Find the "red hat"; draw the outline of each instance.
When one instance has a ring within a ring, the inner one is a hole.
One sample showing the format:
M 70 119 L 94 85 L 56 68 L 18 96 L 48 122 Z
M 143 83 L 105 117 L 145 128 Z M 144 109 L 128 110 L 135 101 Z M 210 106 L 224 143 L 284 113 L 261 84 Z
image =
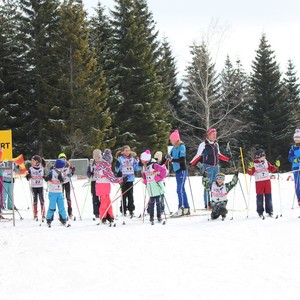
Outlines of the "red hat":
M 216 133 L 216 129 L 214 128 L 210 128 L 209 130 L 208 128 L 206 135 L 207 133 L 207 136 L 211 134 Z
M 176 131 L 172 132 L 169 138 L 169 140 L 178 141 L 176 140 L 180 141 L 180 136 L 178 130 L 174 130 Z

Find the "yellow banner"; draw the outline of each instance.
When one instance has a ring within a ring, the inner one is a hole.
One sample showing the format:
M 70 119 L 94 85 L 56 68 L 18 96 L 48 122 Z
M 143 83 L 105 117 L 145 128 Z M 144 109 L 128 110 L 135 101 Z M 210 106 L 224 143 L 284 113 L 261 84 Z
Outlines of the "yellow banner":
M 13 156 L 12 155 L 12 130 L 0 130 L 0 148 L 2 148 L 2 155 L 1 159 L 2 161 L 5 160 L 12 161 Z

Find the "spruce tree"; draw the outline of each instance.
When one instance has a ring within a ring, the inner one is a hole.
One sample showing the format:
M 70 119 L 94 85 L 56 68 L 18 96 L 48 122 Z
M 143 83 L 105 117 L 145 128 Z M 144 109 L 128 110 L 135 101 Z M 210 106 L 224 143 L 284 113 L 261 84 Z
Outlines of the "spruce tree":
M 119 131 L 117 146 L 128 144 L 139 152 L 149 149 L 165 149 L 168 141 L 168 137 L 170 130 L 170 125 L 168 122 L 168 115 L 163 107 L 164 101 L 164 87 L 161 83 L 161 79 L 159 75 L 159 44 L 152 15 L 148 10 L 147 2 L 142 0 L 117 0 L 115 8 L 112 12 L 113 40 L 113 58 L 115 62 L 115 68 L 113 71 L 115 78 L 115 85 L 119 92 L 115 100 L 119 105 L 119 109 L 117 113 L 116 120 Z
M 281 155 L 285 157 L 288 150 L 287 140 L 289 137 L 286 130 L 289 123 L 289 112 L 290 108 L 284 96 L 284 91 L 279 68 L 275 58 L 274 52 L 268 42 L 264 33 L 260 40 L 259 48 L 256 52 L 256 56 L 252 64 L 251 85 L 253 100 L 249 105 L 249 115 L 250 127 L 248 133 L 249 139 L 256 148 L 263 148 L 266 152 L 268 157 L 272 162 Z

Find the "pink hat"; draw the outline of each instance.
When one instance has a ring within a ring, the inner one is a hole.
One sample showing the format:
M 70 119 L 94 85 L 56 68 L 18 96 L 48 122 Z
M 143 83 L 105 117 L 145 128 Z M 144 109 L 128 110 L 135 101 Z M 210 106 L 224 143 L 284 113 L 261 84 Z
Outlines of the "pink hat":
M 151 160 L 151 154 L 150 150 L 147 150 L 141 154 L 140 158 L 142 162 L 147 162 Z
M 176 131 L 172 132 L 169 138 L 169 140 L 178 141 L 176 140 L 180 141 L 180 136 L 178 130 L 174 130 Z
M 211 134 L 216 133 L 216 129 L 214 128 L 210 128 L 209 130 L 208 128 L 206 135 L 207 133 L 207 136 Z

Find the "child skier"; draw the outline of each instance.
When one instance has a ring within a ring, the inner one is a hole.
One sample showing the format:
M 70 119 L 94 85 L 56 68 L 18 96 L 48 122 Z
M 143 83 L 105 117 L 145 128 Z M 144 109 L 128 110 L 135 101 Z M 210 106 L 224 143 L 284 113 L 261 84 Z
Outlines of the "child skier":
M 100 149 L 94 149 L 93 154 L 93 159 L 90 160 L 90 163 L 87 169 L 87 177 L 90 178 L 91 188 L 92 199 L 93 209 L 93 213 L 95 217 L 96 220 L 97 218 L 98 220 L 99 216 L 100 199 L 96 194 L 96 181 L 94 176 L 95 166 L 96 163 L 99 162 L 102 156 L 102 153 Z
M 119 183 L 126 182 L 127 177 L 119 178 L 114 175 L 111 168 L 111 164 L 113 160 L 112 154 L 110 149 L 105 149 L 101 158 L 100 161 L 96 162 L 94 170 L 94 175 L 96 182 L 96 194 L 100 200 L 100 206 L 99 211 L 100 219 L 104 224 L 107 220 L 111 225 L 114 223 L 114 216 L 110 197 L 111 187 L 111 183 Z
M 63 179 L 62 172 L 66 165 L 65 160 L 61 159 L 56 159 L 54 166 L 50 171 L 48 175 L 44 177 L 45 181 L 48 182 L 48 187 L 49 191 L 48 195 L 49 199 L 49 205 L 46 217 L 46 220 L 49 227 L 51 227 L 51 222 L 53 221 L 53 217 L 56 210 L 56 204 L 59 211 L 59 219 L 62 224 L 66 226 L 68 219 L 64 205 L 64 199 L 63 195 L 62 188 Z
M 34 155 L 31 159 L 31 166 L 28 170 L 26 175 L 26 179 L 30 181 L 30 185 L 33 196 L 34 207 L 33 208 L 34 220 L 38 221 L 38 197 L 40 202 L 41 212 L 42 221 L 44 221 L 45 217 L 44 195 L 43 188 L 44 183 L 43 182 L 43 178 L 45 175 L 45 164 L 46 166 L 45 160 L 38 155 Z
M 205 172 L 202 179 L 203 186 L 211 191 L 211 219 L 217 219 L 221 214 L 223 222 L 228 212 L 226 208 L 227 202 L 228 202 L 227 195 L 232 188 L 237 184 L 238 180 L 238 171 L 236 171 L 232 179 L 229 183 L 225 183 L 225 173 L 217 173 L 212 183 Z
M 138 158 L 136 153 L 132 151 L 128 145 L 124 145 L 121 150 L 116 153 L 117 163 L 116 161 L 115 169 L 118 177 L 126 177 L 128 178 L 126 183 L 123 183 L 121 189 L 123 194 L 122 201 L 120 208 L 120 212 L 125 215 L 128 208 L 130 216 L 133 216 L 135 208 L 134 202 L 133 191 L 133 183 L 135 180 L 135 172 L 142 170 L 138 164 Z M 128 203 L 125 201 L 128 200 Z
M 166 176 L 166 169 L 164 165 L 159 165 L 156 161 L 151 159 L 151 154 L 150 150 L 147 150 L 141 154 L 140 158 L 143 164 L 144 169 L 142 175 L 144 184 L 146 184 L 147 191 L 150 197 L 149 203 L 149 207 L 150 221 L 153 226 L 154 222 L 154 206 L 156 202 L 157 218 L 158 222 L 162 222 L 161 213 L 161 197 L 165 191 L 165 186 L 163 180 Z
M 268 215 L 273 218 L 273 209 L 272 200 L 271 187 L 270 172 L 275 172 L 280 165 L 280 161 L 276 159 L 275 166 L 270 164 L 266 159 L 266 155 L 263 149 L 258 149 L 255 153 L 254 161 L 249 163 L 249 166 L 247 172 L 250 176 L 255 175 L 256 188 L 257 200 L 257 212 L 260 218 L 265 219 L 263 214 L 264 210 L 264 198 L 265 200 L 265 210 Z
M 292 169 L 294 172 L 294 178 L 295 192 L 298 200 L 298 204 L 300 207 L 300 188 L 299 184 L 300 176 L 299 178 L 300 172 L 300 129 L 296 129 L 295 132 L 294 136 L 294 140 L 295 144 L 291 146 L 291 147 L 288 154 L 288 159 L 292 164 Z
M 64 180 L 63 185 L 63 195 L 65 192 L 66 201 L 67 199 L 67 207 L 68 215 L 71 220 L 75 220 L 75 218 L 73 215 L 72 205 L 71 196 L 71 177 L 74 175 L 75 171 L 75 167 L 67 160 L 67 158 L 66 154 L 62 153 L 61 152 L 58 156 L 58 159 L 62 159 L 66 161 L 66 165 L 64 169 L 62 171 L 62 175 Z

